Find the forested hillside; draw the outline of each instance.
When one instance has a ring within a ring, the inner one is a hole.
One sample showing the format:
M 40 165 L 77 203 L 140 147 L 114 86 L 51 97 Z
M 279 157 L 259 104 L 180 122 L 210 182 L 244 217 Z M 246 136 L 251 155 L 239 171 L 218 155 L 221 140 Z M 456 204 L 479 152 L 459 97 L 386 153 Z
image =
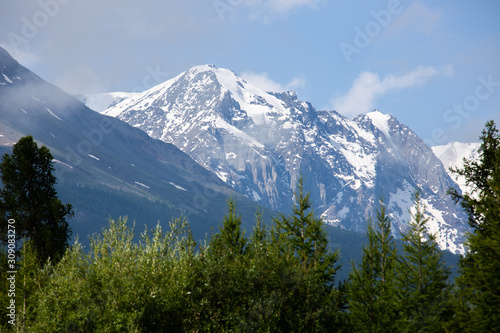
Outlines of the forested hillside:
M 41 207 L 18 206 L 23 194 L 21 189 L 33 181 L 23 174 L 31 169 L 50 194 L 54 179 L 50 175 L 51 166 L 36 168 L 37 164 L 53 160 L 45 147 L 38 148 L 31 137 L 24 138 L 14 146 L 13 155 L 5 154 L 1 166 L 3 188 L 0 193 L 3 247 L 0 276 L 4 284 L 0 296 L 2 329 L 8 331 L 45 332 L 247 332 L 496 332 L 500 326 L 500 293 L 498 287 L 500 232 L 500 136 L 493 122 L 488 122 L 482 136 L 478 159 L 465 161 L 464 169 L 454 170 L 474 186 L 474 192 L 464 194 L 450 189 L 450 196 L 466 210 L 473 232 L 467 236 L 468 252 L 460 259 L 458 276 L 454 280 L 434 237 L 426 228 L 425 205 L 418 191 L 414 195 L 415 210 L 411 211 L 408 231 L 403 234 L 401 246 L 396 243 L 384 202 L 380 200 L 377 216 L 367 222 L 366 240 L 360 260 L 350 265 L 347 280 L 339 276 L 343 247 L 336 248 L 321 219 L 314 211 L 301 177 L 296 188 L 291 215 L 276 215 L 270 223 L 264 223 L 260 212 L 255 213 L 252 231 L 242 229 L 242 219 L 234 200 L 229 200 L 219 227 L 201 241 L 196 240 L 188 221 L 184 217 L 174 218 L 166 229 L 160 226 L 137 233 L 126 219 L 110 219 L 108 228 L 92 237 L 87 249 L 78 242 L 51 250 L 43 242 L 46 233 L 59 234 L 67 226 L 61 216 L 47 216 L 36 224 L 38 232 L 18 221 L 33 216 L 47 207 L 63 207 L 60 201 L 41 201 Z M 71 214 L 71 205 L 66 205 L 63 214 Z M 20 195 L 17 201 L 11 201 L 12 192 Z M 20 167 L 16 177 L 11 174 L 15 167 Z M 59 227 L 52 225 L 54 217 Z M 26 163 L 31 158 L 37 163 Z

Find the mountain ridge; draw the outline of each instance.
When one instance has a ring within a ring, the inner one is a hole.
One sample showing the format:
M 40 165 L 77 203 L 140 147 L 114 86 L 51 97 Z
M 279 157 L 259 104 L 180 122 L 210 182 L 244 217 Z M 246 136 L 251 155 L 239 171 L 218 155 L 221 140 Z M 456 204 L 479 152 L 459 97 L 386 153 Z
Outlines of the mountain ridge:
M 64 193 L 71 193 L 71 188 L 65 184 L 72 184 L 88 195 L 93 188 L 100 193 L 121 196 L 130 202 L 134 197 L 147 199 L 158 206 L 164 205 L 166 209 L 159 209 L 162 213 L 169 212 L 172 216 L 159 216 L 153 221 L 143 221 L 154 227 L 160 217 L 166 223 L 173 217 L 188 216 L 201 238 L 222 220 L 227 198 L 232 196 L 238 201 L 242 210 L 253 213 L 259 206 L 240 195 L 172 144 L 151 138 L 144 132 L 117 119 L 96 113 L 71 96 L 44 80 L 21 65 L 0 47 L 0 144 L 2 152 L 7 152 L 22 136 L 32 135 L 39 145 L 45 145 L 50 149 L 54 159 L 59 188 L 65 188 Z M 76 234 L 86 235 L 99 231 L 105 224 L 108 216 L 100 216 L 100 223 L 94 223 L 93 204 L 90 196 L 86 207 L 75 205 L 76 219 L 69 222 Z M 251 226 L 251 215 L 244 220 L 247 226 Z
M 306 188 L 311 189 L 311 198 L 317 210 L 327 223 L 356 231 L 366 231 L 366 220 L 375 214 L 380 197 L 384 197 L 393 222 L 395 236 L 407 229 L 414 191 L 420 189 L 430 217 L 429 229 L 438 234 L 439 247 L 455 252 L 463 252 L 464 233 L 467 227 L 463 213 L 446 194 L 448 187 L 457 187 L 431 149 L 407 126 L 400 123 L 394 117 L 375 111 L 349 119 L 333 110 L 316 110 L 309 102 L 300 101 L 294 92 L 266 92 L 248 83 L 231 71 L 211 65 L 203 65 L 194 67 L 161 84 L 105 110 L 104 114 L 111 115 L 145 131 L 150 136 L 175 145 L 238 192 L 269 208 L 284 211 L 292 205 L 292 192 L 300 175 L 304 175 Z
M 443 165 L 452 179 L 454 179 L 463 193 L 469 191 L 465 183 L 465 179 L 463 176 L 459 176 L 451 172 L 450 168 L 463 168 L 463 159 L 476 159 L 478 156 L 478 150 L 481 144 L 480 142 L 463 143 L 453 141 L 445 145 L 433 146 L 432 148 L 436 156 L 442 161 Z

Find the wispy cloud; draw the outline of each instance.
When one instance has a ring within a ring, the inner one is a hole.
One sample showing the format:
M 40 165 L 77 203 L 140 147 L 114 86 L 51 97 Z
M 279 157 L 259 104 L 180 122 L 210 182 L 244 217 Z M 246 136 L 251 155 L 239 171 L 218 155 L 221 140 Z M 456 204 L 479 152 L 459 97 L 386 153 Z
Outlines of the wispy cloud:
M 392 90 L 401 89 L 423 84 L 432 77 L 442 74 L 447 75 L 451 75 L 453 71 L 450 64 L 440 69 L 432 67 L 419 66 L 414 70 L 408 73 L 400 75 L 388 74 L 382 80 L 377 73 L 367 72 L 362 72 L 354 81 L 353 85 L 346 94 L 335 99 L 331 103 L 333 108 L 337 111 L 347 116 L 354 116 L 366 112 L 371 111 L 375 106 L 376 99 L 380 96 Z
M 8 43 L 4 43 L 0 42 L 0 47 L 4 48 L 13 58 L 24 66 L 28 67 L 28 68 L 33 66 L 39 63 L 40 62 L 40 58 L 35 54 L 34 53 L 26 52 L 20 48 L 14 47 L 12 47 L 12 45 Z
M 304 6 L 315 7 L 322 1 L 318 0 L 271 0 L 269 1 L 265 1 L 268 3 L 268 7 L 280 13 L 284 13 L 296 8 Z
M 251 84 L 266 91 L 271 92 L 280 92 L 299 89 L 305 86 L 305 81 L 303 78 L 295 77 L 291 81 L 284 85 L 276 82 L 270 78 L 267 72 L 257 73 L 250 71 L 245 72 L 241 73 L 241 77 L 246 81 Z
M 264 21 L 268 21 L 272 19 L 286 14 L 295 9 L 303 7 L 318 8 L 322 4 L 326 2 L 325 0 L 244 0 L 243 5 L 251 9 L 252 17 Z
M 85 65 L 77 65 L 69 70 L 63 75 L 56 78 L 54 84 L 60 87 L 63 87 L 66 92 L 73 94 L 84 92 L 91 93 L 106 91 L 108 87 L 100 77 L 96 71 L 89 67 Z
M 442 22 L 444 15 L 442 11 L 434 8 L 430 8 L 420 1 L 414 1 L 402 14 L 396 17 L 396 18 L 388 28 L 389 35 L 395 35 L 407 37 L 409 33 L 419 33 L 430 34 L 435 33 L 438 27 Z

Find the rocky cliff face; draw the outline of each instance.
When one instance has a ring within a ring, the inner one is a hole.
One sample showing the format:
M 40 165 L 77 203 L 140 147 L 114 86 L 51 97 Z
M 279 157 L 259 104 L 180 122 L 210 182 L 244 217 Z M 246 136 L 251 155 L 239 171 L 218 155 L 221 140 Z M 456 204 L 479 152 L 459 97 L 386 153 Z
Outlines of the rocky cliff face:
M 128 99 L 104 111 L 105 114 L 117 117 L 143 130 L 153 137 L 175 145 L 240 193 L 270 208 L 287 211 L 292 203 L 292 193 L 298 177 L 303 175 L 306 190 L 310 191 L 316 212 L 321 214 L 325 222 L 351 230 L 365 231 L 368 217 L 374 216 L 380 198 L 384 198 L 393 221 L 395 236 L 405 229 L 410 217 L 409 209 L 413 206 L 412 197 L 417 188 L 421 189 L 424 202 L 431 220 L 429 226 L 431 231 L 437 233 L 440 247 L 455 252 L 462 252 L 464 235 L 467 225 L 459 207 L 454 205 L 446 194 L 448 188 L 456 185 L 447 174 L 441 162 L 415 133 L 392 117 L 377 111 L 361 115 L 351 120 L 333 111 L 317 111 L 310 103 L 299 101 L 294 92 L 270 93 L 249 84 L 228 69 L 219 69 L 212 65 L 195 67 L 141 94 Z

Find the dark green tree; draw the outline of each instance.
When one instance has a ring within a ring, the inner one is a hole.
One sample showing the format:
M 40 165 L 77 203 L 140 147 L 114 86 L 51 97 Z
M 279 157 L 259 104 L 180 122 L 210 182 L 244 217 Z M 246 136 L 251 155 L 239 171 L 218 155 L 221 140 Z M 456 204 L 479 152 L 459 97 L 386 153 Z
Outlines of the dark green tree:
M 461 259 L 459 264 L 460 274 L 456 281 L 459 300 L 455 303 L 462 306 L 457 309 L 456 326 L 467 332 L 500 332 L 500 171 L 500 135 L 493 121 L 488 121 L 481 135 L 481 145 L 478 151 L 479 155 L 477 159 L 465 159 L 463 168 L 451 169 L 457 174 L 465 177 L 466 184 L 470 190 L 466 193 L 462 194 L 453 189 L 449 191 L 456 202 L 460 202 L 468 216 L 472 232 L 468 234 L 466 244 L 468 251 Z
M 292 214 L 289 218 L 283 215 L 273 220 L 276 225 L 273 238 L 285 255 L 290 252 L 294 255 L 301 276 L 297 279 L 297 288 L 295 288 L 297 305 L 292 306 L 297 314 L 301 313 L 301 317 L 293 327 L 297 330 L 313 331 L 323 329 L 327 327 L 331 330 L 340 330 L 343 326 L 343 312 L 344 304 L 343 293 L 334 284 L 336 272 L 339 268 L 338 261 L 339 255 L 338 251 L 332 251 L 328 245 L 328 239 L 323 221 L 315 215 L 308 194 L 304 194 L 303 183 L 303 178 L 299 177 L 297 189 L 294 193 L 294 203 L 292 209 Z M 288 322 L 294 322 L 294 318 L 289 318 Z
M 202 307 L 199 302 L 195 307 L 200 319 L 198 323 L 200 327 L 195 326 L 192 330 L 211 331 L 226 331 L 239 328 L 244 321 L 248 299 L 252 297 L 248 280 L 248 271 L 247 240 L 241 228 L 242 218 L 237 212 L 234 200 L 230 199 L 228 203 L 228 212 L 224 217 L 218 233 L 212 235 L 209 245 L 202 251 L 200 283 L 203 287 L 199 292 L 202 297 Z
M 395 268 L 397 260 L 397 252 L 394 239 L 391 233 L 391 222 L 385 211 L 385 207 L 382 201 L 380 209 L 377 213 L 377 224 L 375 229 L 370 219 L 368 226 L 367 234 L 368 240 L 368 246 L 364 247 L 362 260 L 358 267 L 353 264 L 348 284 L 348 297 L 350 322 L 354 331 L 359 332 L 397 332 L 397 327 L 398 305 L 395 280 L 396 274 Z
M 444 332 L 444 327 L 449 315 L 448 307 L 449 291 L 448 279 L 450 274 L 449 269 L 444 265 L 442 254 L 437 245 L 435 235 L 428 233 L 426 227 L 428 220 L 425 216 L 424 206 L 421 200 L 420 192 L 415 193 L 415 212 L 409 225 L 409 230 L 403 234 L 403 242 L 404 254 L 399 259 L 397 277 L 399 298 L 402 306 L 399 332 Z
M 48 275 L 41 268 L 32 245 L 32 241 L 23 241 L 19 253 L 15 277 L 15 283 L 16 287 L 14 293 L 10 292 L 6 293 L 10 286 L 5 286 L 4 282 L 9 282 L 8 278 L 12 278 L 12 273 L 7 273 L 10 269 L 6 261 L 0 268 L 0 279 L 2 282 L 2 289 L 0 292 L 0 331 L 8 331 L 9 328 L 17 328 L 21 331 L 27 331 L 25 326 L 29 319 L 34 318 L 34 305 L 36 302 L 35 292 L 43 287 L 45 278 Z M 10 303 L 11 299 L 15 299 L 16 314 L 14 326 L 8 323 L 14 318 L 8 316 Z
M 0 232 L 1 240 L 5 243 L 7 239 L 8 219 L 15 219 L 16 240 L 24 238 L 31 240 L 38 257 L 42 265 L 49 258 L 56 261 L 60 258 L 68 246 L 68 242 L 71 232 L 66 219 L 74 215 L 71 204 L 63 205 L 57 197 L 57 193 L 54 187 L 56 179 L 53 173 L 54 167 L 52 162 L 53 158 L 48 148 L 43 145 L 40 149 L 31 135 L 22 138 L 14 145 L 12 154 L 4 154 L 2 163 L 0 165 L 1 179 L 3 187 L 0 192 Z
M 244 253 L 247 240 L 244 235 L 241 229 L 241 215 L 237 215 L 236 209 L 236 205 L 234 199 L 231 199 L 227 201 L 228 207 L 228 213 L 224 217 L 222 226 L 219 232 L 219 234 L 215 235 L 213 242 L 222 247 L 231 256 L 235 255 L 239 255 Z
M 325 230 L 323 221 L 315 215 L 311 202 L 309 198 L 309 193 L 304 195 L 303 184 L 303 179 L 301 176 L 298 181 L 297 191 L 294 192 L 294 202 L 292 210 L 292 215 L 288 217 L 281 215 L 279 219 L 275 219 L 276 226 L 280 233 L 286 240 L 304 268 L 313 268 L 319 279 L 327 285 L 331 286 L 334 280 L 336 272 L 339 268 L 337 264 L 338 258 L 338 251 L 332 252 L 328 247 L 328 238 Z

